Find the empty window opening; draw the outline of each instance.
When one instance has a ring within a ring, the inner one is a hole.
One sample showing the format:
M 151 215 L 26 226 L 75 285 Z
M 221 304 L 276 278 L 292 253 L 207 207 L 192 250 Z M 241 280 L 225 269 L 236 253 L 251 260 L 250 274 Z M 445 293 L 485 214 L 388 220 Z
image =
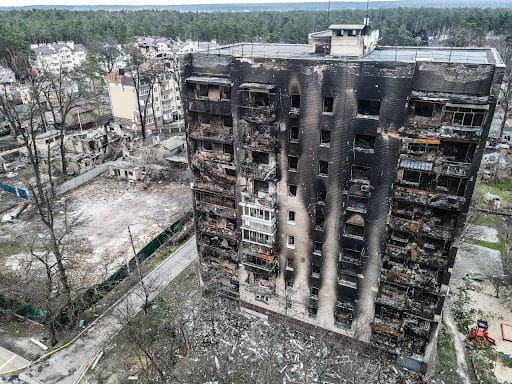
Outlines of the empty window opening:
M 326 161 L 319 160 L 319 175 L 323 176 L 327 176 L 328 175 L 328 171 L 329 163 Z
M 325 222 L 325 218 L 324 214 L 321 210 L 317 212 L 316 211 L 315 220 L 315 229 L 322 230 L 323 230 Z
M 293 248 L 291 249 L 295 248 L 295 237 L 290 235 L 288 235 L 287 242 L 287 247 L 289 248 Z
M 254 192 L 257 193 L 259 192 L 268 193 L 269 189 L 269 183 L 265 181 L 255 180 L 253 182 L 254 188 Z
M 324 97 L 323 100 L 323 112 L 325 113 L 332 113 L 333 111 L 333 106 L 334 98 L 332 97 Z
M 234 150 L 233 145 L 229 144 L 224 144 L 223 146 L 223 150 L 225 154 L 227 154 L 234 155 Z
M 287 257 L 286 264 L 286 268 L 290 270 L 294 270 L 294 259 L 290 257 L 288 259 Z
M 375 136 L 367 135 L 361 135 L 357 134 L 354 138 L 354 149 L 359 150 L 369 151 L 374 150 L 375 144 Z
M 337 29 L 336 32 L 336 36 L 339 37 L 343 36 L 343 30 L 341 29 Z
M 269 97 L 269 93 L 259 92 L 251 92 L 250 95 L 250 102 L 252 107 L 265 107 L 270 105 Z
M 269 153 L 262 152 L 252 151 L 252 159 L 254 163 L 261 164 L 269 164 Z
M 229 100 L 231 97 L 231 87 L 229 86 L 222 86 L 221 89 L 221 99 L 224 99 Z
M 223 119 L 223 125 L 226 127 L 232 127 L 233 125 L 233 121 L 231 116 L 224 116 Z
M 197 96 L 200 97 L 208 97 L 208 85 L 204 84 L 199 84 L 199 86 L 197 89 Z
M 377 116 L 379 115 L 380 111 L 380 104 L 381 104 L 380 100 L 373 100 L 369 99 L 371 100 L 358 100 L 358 114 L 362 115 Z
M 432 117 L 434 112 L 434 105 L 433 103 L 423 102 L 416 102 L 415 105 L 415 115 L 417 116 L 428 117 Z
M 321 203 L 325 203 L 326 201 L 326 190 L 322 189 L 318 191 L 317 196 L 317 201 Z
M 299 127 L 297 126 L 291 126 L 289 132 L 289 141 L 292 142 L 297 142 L 299 139 Z
M 345 234 L 352 236 L 361 237 L 361 239 L 364 235 L 364 231 L 365 225 L 364 219 L 361 215 L 357 214 L 353 214 L 355 215 L 350 216 L 348 220 L 346 220 L 345 225 Z
M 211 141 L 204 141 L 203 140 L 202 145 L 203 150 L 210 151 L 214 150 L 213 149 L 213 146 Z
M 331 139 L 331 132 L 327 130 L 322 129 L 321 132 L 321 145 L 330 145 Z
M 369 178 L 369 169 L 368 167 L 358 166 L 352 166 L 351 172 L 351 176 L 352 180 L 368 180 Z
M 311 267 L 311 273 L 313 277 L 315 277 L 319 278 L 321 272 L 321 268 L 319 266 L 313 265 Z
M 314 241 L 313 252 L 316 254 L 321 255 L 322 253 L 323 242 L 318 241 Z
M 291 197 L 296 197 L 297 193 L 297 185 L 289 184 L 288 187 L 288 196 Z
M 291 108 L 300 108 L 300 95 L 298 94 L 294 94 L 290 96 L 290 104 Z
M 298 157 L 294 156 L 288 156 L 288 165 L 290 166 L 287 168 L 291 171 L 297 171 L 298 163 Z
M 311 295 L 316 296 L 318 296 L 319 288 L 317 287 L 311 287 Z
M 229 176 L 236 177 L 236 170 L 234 169 L 228 168 L 224 168 L 225 172 L 225 174 Z
M 288 222 L 291 223 L 295 223 L 295 212 L 293 211 L 289 211 L 288 214 Z

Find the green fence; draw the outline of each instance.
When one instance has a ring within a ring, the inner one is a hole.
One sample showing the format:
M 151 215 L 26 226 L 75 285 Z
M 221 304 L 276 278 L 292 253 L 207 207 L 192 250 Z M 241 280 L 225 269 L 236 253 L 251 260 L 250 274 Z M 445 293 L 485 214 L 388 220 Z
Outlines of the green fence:
M 86 310 L 103 298 L 114 288 L 129 275 L 129 271 L 135 270 L 137 263 L 141 263 L 150 256 L 175 234 L 180 232 L 193 217 L 193 211 L 188 211 L 165 230 L 153 239 L 133 257 L 129 260 L 128 265 L 124 265 L 120 268 L 106 280 L 100 284 L 94 286 L 85 291 L 74 301 L 73 310 L 76 315 Z M 14 299 L 10 299 L 0 295 L 0 311 L 11 311 L 27 318 L 44 324 L 46 320 L 46 314 L 44 310 L 28 304 L 22 303 Z M 58 323 L 63 324 L 68 324 L 70 319 L 68 309 L 63 310 L 58 318 Z M 75 315 L 70 318 L 76 318 Z

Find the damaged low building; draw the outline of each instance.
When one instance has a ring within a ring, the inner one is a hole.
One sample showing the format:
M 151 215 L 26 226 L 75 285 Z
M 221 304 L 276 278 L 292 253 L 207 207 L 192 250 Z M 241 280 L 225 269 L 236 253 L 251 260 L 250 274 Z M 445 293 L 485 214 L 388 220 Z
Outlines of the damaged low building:
M 218 292 L 240 299 L 242 306 L 263 312 L 281 314 L 318 327 L 364 341 L 397 354 L 400 363 L 423 372 L 432 354 L 461 232 L 464 225 L 505 67 L 494 49 L 374 47 L 375 32 L 365 25 L 334 25 L 328 31 L 310 35 L 310 44 L 238 44 L 185 56 L 181 62 L 182 84 L 196 221 L 197 244 L 206 276 L 219 284 Z M 324 45 L 337 41 L 335 49 Z

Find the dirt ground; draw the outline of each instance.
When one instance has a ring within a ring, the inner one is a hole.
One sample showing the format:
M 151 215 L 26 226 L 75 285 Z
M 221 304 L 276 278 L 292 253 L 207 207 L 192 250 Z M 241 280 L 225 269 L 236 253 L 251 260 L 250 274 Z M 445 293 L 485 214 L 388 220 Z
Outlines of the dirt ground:
M 451 291 L 454 296 L 453 305 L 462 305 L 461 309 L 467 320 L 464 326 L 467 331 L 476 324 L 477 319 L 485 319 L 490 323 L 489 336 L 496 340 L 495 352 L 512 355 L 512 342 L 503 340 L 501 330 L 501 323 L 512 324 L 512 310 L 509 299 L 505 294 L 496 299 L 494 288 L 488 278 L 480 279 L 468 279 L 467 276 L 476 273 L 481 273 L 482 277 L 499 276 L 503 274 L 502 257 L 500 251 L 470 243 L 473 239 L 493 243 L 498 243 L 499 239 L 496 229 L 482 226 L 478 226 L 475 231 L 468 231 L 468 241 L 462 245 L 458 252 L 451 284 Z M 499 360 L 488 362 L 494 366 L 493 372 L 497 382 L 502 383 L 512 383 L 512 369 L 503 365 Z M 469 349 L 474 351 L 470 342 L 465 340 L 466 345 Z
M 73 242 L 67 252 L 72 255 L 73 272 L 72 279 L 75 286 L 85 288 L 103 280 L 133 256 L 128 231 L 129 225 L 133 238 L 135 249 L 138 251 L 153 238 L 166 228 L 191 206 L 191 193 L 188 185 L 166 182 L 151 184 L 145 189 L 142 184 L 116 180 L 104 175 L 64 196 L 67 201 L 67 205 L 74 214 L 78 214 L 82 222 L 72 233 Z M 21 273 L 28 258 L 28 250 L 23 245 L 28 234 L 32 237 L 31 228 L 35 219 L 33 211 L 29 209 L 19 217 L 20 223 L 0 223 L 0 268 L 6 272 Z M 58 220 L 63 220 L 64 212 L 60 211 Z M 1 200 L 10 198 L 4 195 Z

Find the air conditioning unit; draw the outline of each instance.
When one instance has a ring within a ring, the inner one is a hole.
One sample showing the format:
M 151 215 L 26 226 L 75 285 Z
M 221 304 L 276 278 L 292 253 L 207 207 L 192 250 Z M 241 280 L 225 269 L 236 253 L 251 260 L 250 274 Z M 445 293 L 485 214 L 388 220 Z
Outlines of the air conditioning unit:
M 366 184 L 362 184 L 360 188 L 362 192 L 369 192 L 370 190 L 370 185 Z

